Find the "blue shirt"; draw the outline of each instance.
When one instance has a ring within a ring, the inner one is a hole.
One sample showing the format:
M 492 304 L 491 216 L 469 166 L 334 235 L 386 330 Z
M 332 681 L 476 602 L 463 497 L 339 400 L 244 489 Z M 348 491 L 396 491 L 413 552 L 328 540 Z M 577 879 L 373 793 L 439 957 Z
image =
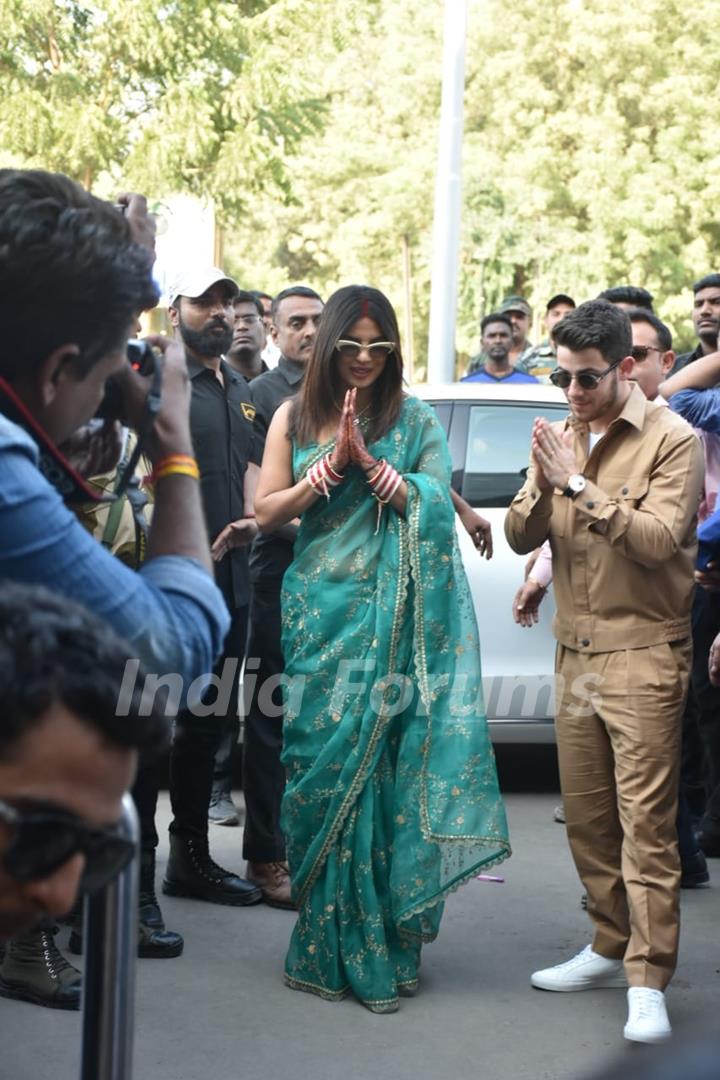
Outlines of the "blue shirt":
M 703 389 L 687 388 L 672 395 L 669 401 L 670 407 L 687 421 L 691 426 L 716 434 L 720 434 L 720 390 L 715 388 Z
M 484 367 L 471 374 L 464 377 L 461 381 L 467 381 L 500 384 L 499 383 L 537 383 L 540 381 L 536 377 L 529 375 L 514 368 L 510 374 L 502 377 L 495 376 L 491 374 Z
M 153 674 L 178 673 L 187 682 L 213 669 L 229 626 L 229 616 L 221 594 L 207 570 L 196 560 L 179 556 L 163 556 L 149 559 L 138 573 L 126 567 L 90 536 L 38 469 L 38 449 L 33 439 L 21 428 L 0 414 L 0 578 L 44 585 L 77 601 L 108 622 L 134 649 L 146 668 Z

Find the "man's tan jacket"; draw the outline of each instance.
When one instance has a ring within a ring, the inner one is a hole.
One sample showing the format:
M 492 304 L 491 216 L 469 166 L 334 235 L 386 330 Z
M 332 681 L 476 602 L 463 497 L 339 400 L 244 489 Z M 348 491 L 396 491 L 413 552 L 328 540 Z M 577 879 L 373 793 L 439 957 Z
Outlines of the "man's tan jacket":
M 535 485 L 532 459 L 526 482 L 508 510 L 504 528 L 509 544 L 517 553 L 528 553 L 550 538 L 557 611 L 554 626 L 556 639 L 570 649 L 594 653 L 637 648 L 684 639 L 690 635 L 690 616 L 696 548 L 695 523 L 704 477 L 702 445 L 688 424 L 669 409 L 648 401 L 638 387 L 634 386 L 622 411 L 589 455 L 589 427 L 571 418 L 553 426 L 559 431 L 572 427 L 577 468 L 588 480 L 584 491 L 573 500 L 556 490 L 543 492 Z

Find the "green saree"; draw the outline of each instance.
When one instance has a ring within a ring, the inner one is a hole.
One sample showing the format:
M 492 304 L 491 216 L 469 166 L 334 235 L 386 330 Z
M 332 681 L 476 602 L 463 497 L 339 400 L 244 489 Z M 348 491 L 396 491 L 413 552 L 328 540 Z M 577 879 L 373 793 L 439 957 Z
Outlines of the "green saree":
M 293 888 L 299 911 L 286 962 L 286 984 L 335 1001 L 350 992 L 374 1012 L 395 1011 L 399 995 L 416 989 L 421 946 L 437 936 L 445 896 L 478 871 L 510 855 L 506 822 L 481 697 L 478 633 L 470 594 L 455 538 L 454 513 L 449 495 L 450 461 L 444 433 L 429 405 L 406 397 L 396 425 L 369 448 L 376 457 L 386 457 L 409 485 L 406 518 L 385 506 L 378 524 L 377 505 L 360 470 L 348 466 L 346 481 L 303 514 L 293 561 L 283 584 L 283 645 L 287 677 L 283 759 L 288 776 L 282 814 Z M 312 444 L 292 449 L 296 482 L 329 447 Z

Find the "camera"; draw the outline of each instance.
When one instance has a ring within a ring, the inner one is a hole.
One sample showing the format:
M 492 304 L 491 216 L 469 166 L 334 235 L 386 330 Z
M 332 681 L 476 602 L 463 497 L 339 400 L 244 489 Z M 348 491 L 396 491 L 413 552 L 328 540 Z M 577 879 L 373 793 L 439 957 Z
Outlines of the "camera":
M 115 375 L 107 380 L 104 396 L 95 415 L 99 419 L 119 420 L 125 424 L 125 403 L 120 380 Z M 130 339 L 127 344 L 126 358 L 132 370 L 143 376 L 151 376 L 155 373 L 156 358 L 152 347 L 148 342 L 137 339 Z

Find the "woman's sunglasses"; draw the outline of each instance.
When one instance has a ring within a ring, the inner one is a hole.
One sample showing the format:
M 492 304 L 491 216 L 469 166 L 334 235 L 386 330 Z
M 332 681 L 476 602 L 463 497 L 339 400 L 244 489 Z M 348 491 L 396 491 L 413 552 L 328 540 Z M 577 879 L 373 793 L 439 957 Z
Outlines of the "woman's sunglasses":
M 135 844 L 120 834 L 118 828 L 96 829 L 87 826 L 80 818 L 50 806 L 23 812 L 0 800 L 0 819 L 12 826 L 13 835 L 9 845 L 2 856 L 3 865 L 8 874 L 19 882 L 29 882 L 49 877 L 76 854 L 84 854 L 86 862 L 80 885 L 80 892 L 93 893 L 108 883 L 130 863 L 135 853 Z
M 549 374 L 549 379 L 555 386 L 565 389 L 569 387 L 574 377 L 574 379 L 583 390 L 595 390 L 603 379 L 615 368 L 621 363 L 623 358 L 614 362 L 602 373 L 596 373 L 588 371 L 583 371 L 574 375 L 565 369 L 561 368 L 557 368 Z
M 385 358 L 398 347 L 395 343 L 387 341 L 364 343 L 346 339 L 338 339 L 335 344 L 335 348 L 343 358 L 352 361 L 357 360 L 362 351 L 366 350 L 371 360 L 379 361 Z

